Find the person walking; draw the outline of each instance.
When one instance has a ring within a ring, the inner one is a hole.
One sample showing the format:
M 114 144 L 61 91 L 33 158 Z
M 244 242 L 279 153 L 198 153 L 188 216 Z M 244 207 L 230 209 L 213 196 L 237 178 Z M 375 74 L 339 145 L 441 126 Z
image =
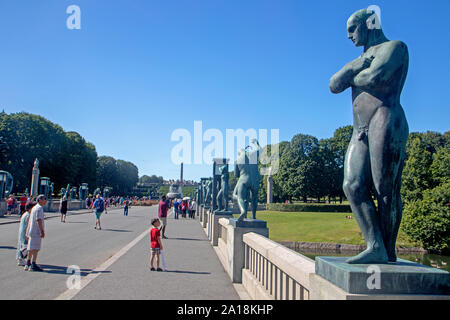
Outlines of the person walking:
M 28 243 L 28 253 L 27 262 L 25 266 L 24 270 L 29 271 L 43 271 L 36 263 L 39 251 L 41 250 L 42 240 L 45 236 L 45 225 L 44 221 L 45 217 L 44 212 L 44 208 L 47 202 L 46 196 L 40 194 L 37 198 L 37 204 L 32 208 L 29 219 L 28 224 L 26 235 Z
M 166 238 L 165 234 L 167 223 L 167 215 L 168 207 L 167 198 L 164 194 L 159 204 L 158 212 L 158 216 L 162 222 L 163 225 L 162 230 L 162 237 L 163 239 L 167 239 L 167 236 Z
M 195 215 L 197 210 L 197 204 L 195 200 L 193 200 L 191 201 L 190 210 L 190 217 L 193 219 L 195 219 Z
M 124 216 L 128 216 L 129 201 L 127 199 L 125 200 L 124 200 L 123 204 L 124 212 Z
M 11 214 L 14 210 L 15 201 L 16 201 L 13 195 L 9 195 L 8 199 L 5 199 L 5 200 L 7 204 L 7 211 L 5 215 L 11 215 Z
M 21 216 L 26 212 L 26 206 L 28 199 L 26 195 L 23 195 L 19 198 L 20 202 L 20 212 L 19 212 Z
M 173 205 L 174 207 L 174 218 L 177 219 L 178 219 L 179 213 L 179 211 L 180 203 L 178 199 L 175 199 L 175 201 Z
M 18 238 L 17 250 L 16 255 L 16 259 L 18 263 L 18 266 L 25 266 L 25 262 L 26 262 L 25 258 L 27 258 L 27 243 L 28 245 L 26 234 L 30 215 L 31 211 L 35 204 L 36 203 L 28 203 L 25 207 L 25 212 L 22 214 L 19 227 Z
M 96 219 L 96 224 L 94 228 L 94 229 L 101 230 L 100 218 L 104 210 L 105 205 L 104 200 L 99 196 L 101 195 L 97 195 L 96 198 L 96 199 L 92 205 L 93 206 Z
M 68 211 L 68 201 L 66 196 L 63 196 L 63 198 L 61 198 L 60 206 L 59 209 L 61 217 L 61 222 L 64 223 L 65 223 L 67 211 Z

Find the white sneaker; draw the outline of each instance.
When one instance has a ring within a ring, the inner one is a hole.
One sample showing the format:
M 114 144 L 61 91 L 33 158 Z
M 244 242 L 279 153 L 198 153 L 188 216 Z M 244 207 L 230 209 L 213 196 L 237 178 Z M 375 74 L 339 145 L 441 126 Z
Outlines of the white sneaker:
M 23 259 L 19 259 L 18 262 L 18 266 L 25 266 L 26 263 L 25 262 Z

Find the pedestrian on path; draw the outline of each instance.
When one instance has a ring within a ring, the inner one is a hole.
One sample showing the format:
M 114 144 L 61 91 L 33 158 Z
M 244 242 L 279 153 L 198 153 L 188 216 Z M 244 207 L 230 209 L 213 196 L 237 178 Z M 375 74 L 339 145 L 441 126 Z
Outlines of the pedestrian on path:
M 37 203 L 31 211 L 30 215 L 26 234 L 28 242 L 28 253 L 27 262 L 25 266 L 24 270 L 35 271 L 43 271 L 36 263 L 39 251 L 41 250 L 42 240 L 45 236 L 45 226 L 44 221 L 45 217 L 44 212 L 44 208 L 47 202 L 45 195 L 39 195 L 37 198 Z
M 188 209 L 188 205 L 186 201 L 187 200 L 183 200 L 181 204 L 181 210 L 183 219 L 184 218 L 186 218 L 186 213 Z
M 25 264 L 27 256 L 27 243 L 28 245 L 26 234 L 27 229 L 30 215 L 31 211 L 35 204 L 30 202 L 31 203 L 26 204 L 25 208 L 25 212 L 23 213 L 20 221 L 18 237 L 17 251 L 16 255 L 16 259 L 18 263 L 18 266 L 25 266 Z
M 104 210 L 105 205 L 104 201 L 100 196 L 99 194 L 98 196 L 97 194 L 96 199 L 92 205 L 93 206 L 96 219 L 96 225 L 94 228 L 94 229 L 101 230 L 100 218 Z
M 14 195 L 9 195 L 8 199 L 5 199 L 5 200 L 7 204 L 7 211 L 5 215 L 11 215 L 14 210 L 14 209 L 16 202 Z
M 123 204 L 124 212 L 124 216 L 128 216 L 129 201 L 128 200 L 124 200 Z
M 190 217 L 193 219 L 195 219 L 195 214 L 197 210 L 197 204 L 195 200 L 192 200 L 190 204 Z
M 19 212 L 21 216 L 26 212 L 26 206 L 28 199 L 26 195 L 23 195 L 19 198 L 20 202 L 20 212 Z
M 157 267 L 156 271 L 163 271 L 160 267 L 160 258 L 161 250 L 163 250 L 163 246 L 162 244 L 160 231 L 159 227 L 161 226 L 161 223 L 159 219 L 155 218 L 151 221 L 152 226 L 153 226 L 150 232 L 151 244 L 151 250 L 150 269 L 151 271 L 155 271 L 154 264 L 155 256 L 156 258 L 156 263 Z
M 179 215 L 179 211 L 180 203 L 178 199 L 175 199 L 175 201 L 173 205 L 174 209 L 174 218 L 177 219 L 178 219 Z
M 61 215 L 61 222 L 64 223 L 66 222 L 66 216 L 68 209 L 68 201 L 66 196 L 63 196 L 61 199 L 59 210 Z
M 163 226 L 162 229 L 162 236 L 164 239 L 168 239 L 167 238 L 165 235 L 166 228 L 167 224 L 167 215 L 168 207 L 167 198 L 164 194 L 159 204 L 158 215 L 158 216 L 162 222 Z

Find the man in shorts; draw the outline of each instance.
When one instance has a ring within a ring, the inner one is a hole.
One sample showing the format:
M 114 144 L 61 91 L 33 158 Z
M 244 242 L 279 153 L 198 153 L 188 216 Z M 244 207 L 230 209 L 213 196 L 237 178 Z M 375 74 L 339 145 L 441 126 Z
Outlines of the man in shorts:
M 101 195 L 97 195 L 96 198 L 96 199 L 93 204 L 94 211 L 96 218 L 96 225 L 94 228 L 101 231 L 100 218 L 105 208 L 105 204 L 103 199 L 99 196 Z
M 39 195 L 37 198 L 37 204 L 33 208 L 30 214 L 26 235 L 28 242 L 28 255 L 27 262 L 25 266 L 24 270 L 29 271 L 44 271 L 36 264 L 38 253 L 41 249 L 42 240 L 45 236 L 44 216 L 44 207 L 47 202 L 45 195 Z
M 166 228 L 167 222 L 167 213 L 169 205 L 168 204 L 166 200 L 167 200 L 167 198 L 164 194 L 159 204 L 158 215 L 159 218 L 163 225 L 162 230 L 162 237 L 163 239 L 167 239 L 167 237 L 165 235 Z

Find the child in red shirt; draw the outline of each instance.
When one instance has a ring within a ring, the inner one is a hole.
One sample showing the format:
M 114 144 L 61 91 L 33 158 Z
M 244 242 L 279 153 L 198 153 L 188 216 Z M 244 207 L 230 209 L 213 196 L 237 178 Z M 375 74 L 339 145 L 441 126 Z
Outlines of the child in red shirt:
M 151 220 L 151 225 L 152 223 L 153 227 L 150 232 L 151 244 L 151 259 L 150 261 L 151 271 L 155 271 L 154 264 L 154 259 L 156 255 L 157 264 L 157 268 L 156 271 L 163 271 L 160 267 L 160 251 L 164 249 L 163 248 L 161 240 L 161 236 L 159 228 L 161 224 L 159 220 L 160 219 L 155 218 Z

